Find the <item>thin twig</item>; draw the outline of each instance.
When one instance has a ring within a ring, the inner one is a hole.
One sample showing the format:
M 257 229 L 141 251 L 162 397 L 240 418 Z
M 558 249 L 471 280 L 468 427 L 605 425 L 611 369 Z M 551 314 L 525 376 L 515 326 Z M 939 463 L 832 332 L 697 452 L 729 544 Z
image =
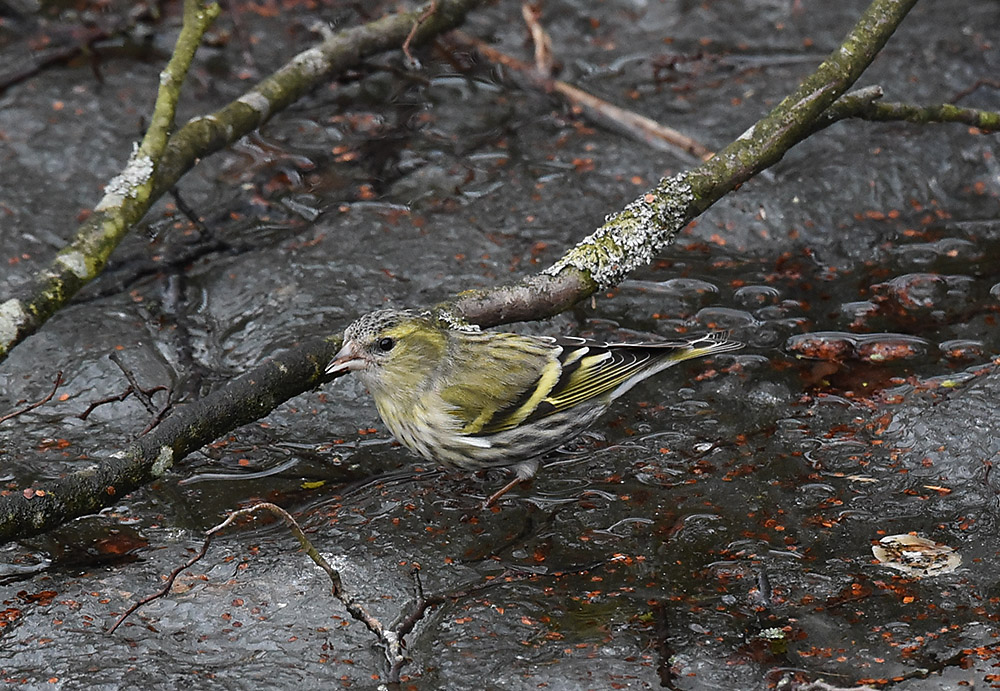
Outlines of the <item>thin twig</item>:
M 63 382 L 61 369 L 57 374 L 52 390 L 43 398 L 19 410 L 0 416 L 0 423 L 23 414 L 41 406 L 50 401 Z
M 130 384 L 122 393 L 104 398 L 90 403 L 85 411 L 77 415 L 78 419 L 85 420 L 99 406 L 114 402 L 122 402 L 135 392 Z M 169 391 L 169 387 L 162 385 L 157 385 L 144 391 L 149 395 L 161 391 Z
M 152 416 L 150 420 L 138 436 L 142 436 L 158 425 L 172 408 L 173 402 L 171 391 L 167 386 L 159 385 L 149 388 L 144 388 L 140 386 L 133 372 L 126 366 L 117 352 L 109 353 L 109 359 L 117 365 L 129 382 L 129 386 L 120 394 L 111 396 L 91 403 L 84 412 L 77 416 L 84 421 L 98 406 L 108 403 L 125 401 L 130 395 L 135 395 Z M 167 391 L 167 397 L 165 403 L 161 406 L 156 406 L 152 400 L 152 395 L 160 391 Z
M 173 408 L 172 391 L 166 387 L 156 387 L 159 389 L 165 389 L 167 392 L 167 397 L 165 402 L 156 412 L 138 436 L 143 436 L 157 426 L 164 418 L 169 411 Z
M 456 31 L 451 34 L 462 43 L 472 47 L 488 60 L 522 74 L 537 88 L 548 93 L 556 93 L 574 107 L 580 108 L 585 116 L 621 130 L 630 136 L 652 147 L 673 152 L 680 150 L 701 160 L 707 160 L 713 155 L 712 151 L 699 142 L 675 130 L 646 117 L 614 105 L 568 83 L 540 73 L 532 66 L 494 48 L 488 44 L 461 31 Z
M 176 185 L 170 189 L 170 193 L 177 207 L 199 231 L 204 236 L 209 236 L 210 232 L 208 228 L 194 210 L 182 197 Z
M 86 420 L 89 416 L 96 408 L 109 403 L 116 402 L 121 402 L 125 400 L 134 392 L 130 385 L 122 393 L 104 398 L 90 403 L 85 411 L 84 411 L 76 416 L 82 420 Z
M 555 62 L 553 57 L 551 37 L 542 26 L 539 20 L 541 14 L 540 9 L 527 3 L 523 3 L 521 7 L 523 19 L 528 27 L 534 48 L 534 68 L 540 75 L 549 78 L 553 75 Z
M 365 625 L 367 629 L 377 637 L 385 653 L 389 668 L 388 683 L 399 683 L 401 669 L 409 659 L 405 652 L 406 647 L 404 637 L 410 633 L 428 610 L 450 600 L 455 601 L 500 585 L 543 577 L 558 578 L 566 575 L 587 573 L 619 558 L 602 561 L 580 569 L 543 574 L 508 570 L 496 578 L 464 588 L 437 595 L 425 595 L 418 568 L 411 571 L 414 587 L 414 601 L 408 612 L 400 614 L 391 626 L 387 627 L 364 607 L 344 586 L 341 575 L 317 550 L 294 518 L 284 509 L 270 502 L 263 502 L 231 512 L 224 521 L 206 531 L 206 538 L 199 552 L 167 577 L 164 587 L 129 607 L 107 632 L 112 633 L 132 614 L 145 604 L 166 595 L 180 573 L 199 561 L 207 552 L 212 539 L 221 531 L 239 519 L 265 510 L 281 518 L 299 542 L 303 550 L 329 577 L 331 584 L 331 594 L 343 604 L 352 617 Z
M 117 351 L 114 351 L 109 354 L 109 359 L 117 365 L 127 379 L 134 394 L 151 415 L 156 415 L 158 412 L 157 408 L 153 403 L 150 396 L 146 392 L 138 383 L 134 375 L 121 359 Z
M 431 2 L 422 14 L 417 18 L 402 45 L 402 51 L 405 56 L 410 69 L 420 69 L 420 62 L 415 58 L 411 52 L 410 46 L 415 38 L 418 30 L 423 23 L 427 21 L 437 10 L 437 0 L 431 0 Z
M 262 502 L 230 513 L 224 521 L 206 531 L 206 538 L 199 553 L 185 564 L 174 571 L 168 578 L 166 586 L 156 593 L 143 599 L 128 609 L 108 632 L 112 633 L 131 614 L 144 604 L 163 596 L 169 589 L 177 575 L 198 561 L 204 556 L 213 537 L 240 518 L 262 511 L 267 511 L 281 518 L 296 537 L 305 552 L 330 578 L 332 595 L 341 601 L 352 617 L 363 623 L 379 640 L 383 647 L 391 667 L 398 669 L 406 658 L 401 637 L 394 632 L 385 629 L 381 622 L 362 605 L 356 601 L 353 595 L 344 589 L 340 573 L 321 555 L 292 516 L 282 508 L 270 502 Z
M 948 102 L 954 104 L 975 92 L 982 87 L 990 87 L 994 89 L 1000 89 L 1000 81 L 991 79 L 979 79 L 970 86 L 956 93 Z
M 425 596 L 419 573 L 419 568 L 415 568 L 410 571 L 414 585 L 414 602 L 409 612 L 400 615 L 391 627 L 401 638 L 412 631 L 415 626 L 423 617 L 427 610 L 443 603 L 451 597 L 443 595 Z
M 200 550 L 196 554 L 183 565 L 178 567 L 171 572 L 167 578 L 163 587 L 157 592 L 143 598 L 132 605 L 121 615 L 114 625 L 105 632 L 109 635 L 113 634 L 127 618 L 141 607 L 154 600 L 163 597 L 169 593 L 177 577 L 184 571 L 196 563 L 205 556 L 212 540 L 212 536 L 210 534 L 204 541 Z

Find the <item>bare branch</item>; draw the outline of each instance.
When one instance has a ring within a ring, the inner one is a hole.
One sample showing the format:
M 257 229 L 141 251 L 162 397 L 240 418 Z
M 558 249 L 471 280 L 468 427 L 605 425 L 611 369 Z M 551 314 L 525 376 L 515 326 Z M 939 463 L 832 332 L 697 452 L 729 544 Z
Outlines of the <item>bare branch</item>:
M 126 366 L 117 351 L 114 351 L 109 354 L 109 359 L 117 365 L 130 384 L 129 388 L 140 401 L 150 414 L 157 414 L 157 409 L 150 397 L 144 389 L 139 384 L 130 368 Z
M 303 52 L 233 102 L 214 113 L 191 120 L 165 140 L 165 133 L 172 125 L 177 85 L 204 30 L 218 11 L 216 3 L 203 6 L 195 0 L 186 0 L 184 25 L 173 58 L 164 73 L 151 128 L 122 173 L 107 185 L 104 197 L 88 220 L 80 227 L 74 240 L 58 254 L 50 267 L 42 272 L 16 296 L 0 303 L 0 361 L 6 358 L 11 349 L 37 330 L 91 280 L 101 273 L 112 251 L 159 197 L 171 189 L 198 161 L 238 140 L 329 78 L 332 73 L 356 64 L 372 54 L 399 47 L 416 24 L 413 43 L 420 44 L 459 24 L 470 9 L 484 0 L 439 0 L 436 12 L 424 21 L 418 21 L 425 10 L 404 12 L 336 33 L 319 44 Z
M 437 9 L 437 0 L 432 0 L 424 12 L 417 18 L 402 45 L 401 49 L 411 69 L 420 69 L 420 62 L 413 55 L 411 51 L 411 47 L 421 25 L 431 17 Z
M 52 390 L 43 398 L 18 410 L 0 416 L 0 424 L 15 417 L 19 416 L 43 405 L 52 399 L 59 387 L 63 382 L 62 375 L 62 371 L 58 371 L 55 380 Z
M 321 555 L 291 514 L 279 506 L 269 502 L 262 502 L 232 512 L 220 523 L 206 531 L 206 537 L 199 552 L 167 577 L 164 586 L 157 592 L 143 598 L 128 608 L 106 633 L 111 634 L 132 614 L 144 605 L 169 593 L 178 575 L 204 557 L 213 538 L 236 521 L 263 511 L 272 513 L 283 521 L 299 542 L 303 550 L 329 577 L 331 584 L 331 594 L 343 604 L 351 616 L 362 623 L 377 638 L 385 653 L 389 667 L 388 682 L 399 683 L 402 666 L 408 661 L 404 637 L 411 632 L 428 610 L 450 600 L 455 601 L 500 585 L 527 579 L 540 578 L 541 574 L 509 571 L 496 578 L 443 594 L 426 596 L 417 569 L 411 571 L 414 589 L 414 600 L 405 613 L 401 613 L 388 628 L 376 617 L 344 586 L 340 572 Z M 547 577 L 558 578 L 571 574 L 576 575 L 587 573 L 617 559 L 617 557 L 575 570 L 550 573 Z
M 558 94 L 571 106 L 580 109 L 584 116 L 625 134 L 655 149 L 689 155 L 698 160 L 704 160 L 712 156 L 712 152 L 698 141 L 654 120 L 614 105 L 564 81 L 556 79 L 534 67 L 494 48 L 488 44 L 463 32 L 458 31 L 453 34 L 459 41 L 472 47 L 484 57 L 492 62 L 518 72 L 537 88 L 545 92 Z
M 173 125 L 180 89 L 202 36 L 219 12 L 219 6 L 213 2 L 204 5 L 198 0 L 185 0 L 184 22 L 172 56 L 162 73 L 150 125 L 141 143 L 136 147 L 123 171 L 106 185 L 104 196 L 95 207 L 94 212 L 78 230 L 73 240 L 57 254 L 51 265 L 40 272 L 24 294 L 0 304 L 0 361 L 18 343 L 36 330 L 84 286 L 102 272 L 112 252 L 132 226 L 139 221 L 158 195 L 154 194 L 155 173 L 166 147 Z

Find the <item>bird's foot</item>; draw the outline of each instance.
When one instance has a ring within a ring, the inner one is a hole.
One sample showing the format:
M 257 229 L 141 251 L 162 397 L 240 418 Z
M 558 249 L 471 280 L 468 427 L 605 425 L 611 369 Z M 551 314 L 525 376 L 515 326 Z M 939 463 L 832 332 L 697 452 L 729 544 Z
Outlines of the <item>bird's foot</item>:
M 527 461 L 523 461 L 514 466 L 515 477 L 510 481 L 494 493 L 483 503 L 482 508 L 487 509 L 495 505 L 498 500 L 514 488 L 523 482 L 527 482 L 533 479 L 538 469 L 538 463 L 537 459 L 532 459 Z

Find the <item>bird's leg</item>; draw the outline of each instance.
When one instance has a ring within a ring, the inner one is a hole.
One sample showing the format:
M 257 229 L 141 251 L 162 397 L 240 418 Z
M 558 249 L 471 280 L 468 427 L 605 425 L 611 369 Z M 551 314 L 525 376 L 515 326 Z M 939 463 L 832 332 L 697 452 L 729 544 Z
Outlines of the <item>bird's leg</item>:
M 515 476 L 514 478 L 490 496 L 483 504 L 484 509 L 492 507 L 499 499 L 515 487 L 523 482 L 533 479 L 538 469 L 538 459 L 523 461 L 514 466 Z
M 482 508 L 485 509 L 492 507 L 500 498 L 522 482 L 522 478 L 515 476 L 514 478 L 490 496 L 483 504 Z

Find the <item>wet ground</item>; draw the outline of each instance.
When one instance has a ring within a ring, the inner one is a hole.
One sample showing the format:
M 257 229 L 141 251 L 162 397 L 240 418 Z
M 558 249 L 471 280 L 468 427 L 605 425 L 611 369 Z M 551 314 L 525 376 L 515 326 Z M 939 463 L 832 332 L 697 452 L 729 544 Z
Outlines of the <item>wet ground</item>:
M 52 534 L 0 548 L 0 679 L 12 688 L 141 688 L 374 687 L 386 677 L 380 649 L 329 594 L 328 583 L 282 526 L 266 518 L 229 530 L 170 593 L 142 609 L 111 637 L 103 633 L 131 603 L 156 590 L 226 512 L 266 498 L 292 511 L 363 603 L 389 622 L 412 601 L 415 564 L 427 593 L 453 594 L 409 635 L 404 679 L 415 688 L 582 688 L 764 689 L 798 680 L 916 690 L 1000 687 L 997 431 L 1000 271 L 997 138 L 960 127 L 848 122 L 820 133 L 711 209 L 651 266 L 586 306 L 525 330 L 627 340 L 727 328 L 749 348 L 684 365 L 636 388 L 588 433 L 552 456 L 536 480 L 485 512 L 478 505 L 506 476 L 435 473 L 390 441 L 364 389 L 349 378 L 302 396 L 190 457 L 164 481 Z M 383 304 L 423 306 L 465 288 L 501 283 L 540 269 L 662 176 L 690 166 L 685 156 L 655 151 L 586 120 L 444 42 L 414 74 L 388 56 L 315 93 L 236 146 L 205 161 L 179 184 L 179 198 L 205 221 L 200 230 L 167 198 L 117 251 L 106 273 L 0 365 L 0 413 L 44 397 L 61 370 L 66 381 L 46 405 L 0 425 L 0 481 L 10 487 L 72 471 L 119 448 L 146 425 L 149 413 L 132 398 L 87 409 L 129 386 L 111 353 L 145 386 L 169 386 L 176 401 L 191 400 L 307 335 L 336 331 L 355 316 Z M 670 125 L 716 149 L 739 135 L 836 46 L 866 3 L 864 2 L 546 3 L 541 12 L 565 80 Z M 0 229 L 5 287 L 22 283 L 65 242 L 138 139 L 178 20 L 171 9 L 165 18 L 98 45 L 97 53 L 51 64 L 0 93 Z M 996 84 L 974 85 L 998 72 L 996 4 L 943 1 L 920 3 L 861 82 L 882 84 L 889 99 L 1000 109 Z M 221 106 L 312 41 L 315 18 L 338 26 L 359 21 L 347 6 L 264 2 L 220 18 L 186 86 L 183 118 Z M 83 21 L 113 19 L 117 8 L 82 17 L 67 4 L 0 3 L 0 70 L 7 74 Z M 959 567 L 921 574 L 877 562 L 871 549 L 884 537 L 910 533 L 957 550 Z M 523 59 L 530 55 L 517 6 L 500 5 L 475 13 L 466 30 Z

